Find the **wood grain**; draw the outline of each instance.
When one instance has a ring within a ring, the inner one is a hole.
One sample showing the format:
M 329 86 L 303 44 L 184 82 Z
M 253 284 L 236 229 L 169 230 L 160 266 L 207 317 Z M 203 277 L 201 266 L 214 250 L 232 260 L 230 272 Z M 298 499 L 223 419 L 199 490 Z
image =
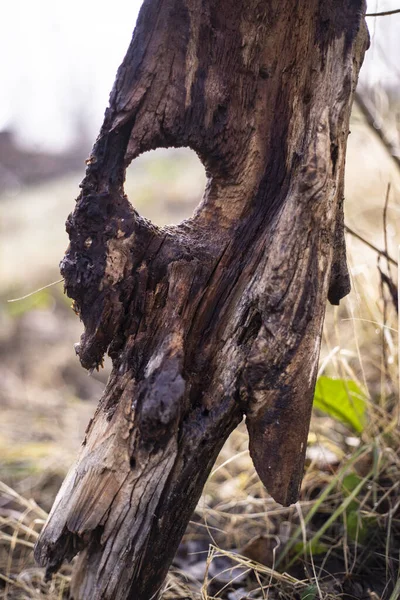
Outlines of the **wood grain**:
M 97 368 L 106 352 L 113 358 L 113 372 L 87 431 L 78 459 L 62 486 L 36 547 L 36 559 L 50 574 L 79 551 L 71 594 L 76 599 L 150 600 L 157 597 L 177 547 L 212 466 L 226 438 L 245 415 L 250 439 L 250 451 L 258 474 L 274 498 L 285 505 L 296 501 L 301 482 L 326 299 L 336 303 L 349 291 L 343 232 L 343 175 L 351 106 L 359 70 L 368 41 L 362 0 L 306 0 L 300 3 L 277 0 L 145 0 L 128 52 L 118 72 L 103 125 L 92 152 L 75 210 L 66 223 L 71 242 L 61 267 L 67 292 L 86 327 L 77 351 L 85 369 Z M 140 154 L 153 148 L 185 145 L 196 151 L 206 168 L 208 180 L 203 199 L 192 218 L 176 226 L 159 228 L 139 216 L 124 193 L 125 167 Z

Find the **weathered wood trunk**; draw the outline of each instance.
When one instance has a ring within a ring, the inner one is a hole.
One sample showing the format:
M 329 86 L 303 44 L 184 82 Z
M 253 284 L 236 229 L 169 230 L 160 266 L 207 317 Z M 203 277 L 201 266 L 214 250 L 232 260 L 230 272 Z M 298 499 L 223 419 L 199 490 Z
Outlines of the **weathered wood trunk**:
M 62 487 L 36 547 L 36 559 L 51 572 L 80 551 L 71 589 L 74 599 L 149 600 L 158 596 L 171 561 L 212 466 L 224 441 L 245 415 L 250 439 L 250 452 L 260 478 L 277 501 L 286 504 L 296 501 L 301 480 L 326 299 L 336 304 L 349 290 L 343 233 L 343 179 L 350 110 L 360 66 L 368 41 L 362 0 L 218 0 L 145 0 L 129 50 L 118 72 L 101 132 L 94 146 L 76 208 L 66 223 L 71 241 L 62 265 L 66 289 L 86 327 L 77 351 L 85 369 L 97 368 L 107 351 L 113 360 L 113 372 L 88 430 L 78 458 Z M 176 226 L 158 228 L 139 216 L 123 193 L 126 166 L 144 151 L 165 146 L 187 146 L 198 152 L 209 178 L 202 202 L 192 218 Z

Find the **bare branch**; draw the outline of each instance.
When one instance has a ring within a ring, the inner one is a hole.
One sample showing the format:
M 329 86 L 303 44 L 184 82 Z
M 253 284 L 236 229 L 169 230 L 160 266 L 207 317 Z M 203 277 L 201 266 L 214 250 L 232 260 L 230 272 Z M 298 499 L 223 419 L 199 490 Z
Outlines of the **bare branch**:
M 400 9 L 396 9 L 394 10 L 381 12 L 375 13 L 370 13 L 366 14 L 366 17 L 372 17 L 387 16 L 400 13 Z
M 381 256 L 385 257 L 390 263 L 397 267 L 398 265 L 397 261 L 396 261 L 385 251 L 381 250 L 374 245 L 359 234 L 347 226 L 345 226 L 345 229 L 347 233 L 348 233 L 357 239 L 362 242 L 376 252 Z
M 357 89 L 355 98 L 355 102 L 365 118 L 366 122 L 369 127 L 379 139 L 396 165 L 399 170 L 400 168 L 400 150 L 390 139 L 386 131 L 378 124 L 377 117 L 372 110 L 370 105 L 362 93 Z

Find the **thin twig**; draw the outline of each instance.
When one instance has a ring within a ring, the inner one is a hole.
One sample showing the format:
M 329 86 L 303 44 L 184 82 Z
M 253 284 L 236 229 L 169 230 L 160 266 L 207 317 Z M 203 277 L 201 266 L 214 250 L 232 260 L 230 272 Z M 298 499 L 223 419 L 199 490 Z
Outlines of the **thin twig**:
M 389 291 L 396 311 L 398 310 L 398 290 L 396 285 L 393 280 L 390 268 L 390 263 L 387 258 L 387 275 L 383 273 L 379 265 L 380 256 L 378 258 L 378 269 L 380 273 L 382 286 L 387 285 Z M 387 222 L 387 212 L 389 201 L 391 185 L 392 184 L 388 183 L 383 212 L 383 223 L 384 237 L 385 251 L 387 255 L 389 254 L 388 249 Z M 386 296 L 383 293 L 383 286 L 382 288 L 382 296 L 384 303 L 384 324 L 386 324 L 385 318 L 387 310 Z
M 396 311 L 398 310 L 398 290 L 396 284 L 393 280 L 390 268 L 390 263 L 387 259 L 387 269 L 388 275 L 386 276 L 384 275 L 379 267 L 379 258 L 378 261 L 378 268 L 381 275 L 382 283 L 387 285 Z M 384 233 L 385 247 L 385 251 L 388 255 L 388 248 L 387 225 L 387 212 L 390 194 L 391 185 L 392 184 L 388 183 L 387 190 L 383 212 L 383 223 Z
M 387 226 L 387 210 L 389 201 L 391 185 L 389 181 L 387 188 L 384 207 L 383 212 L 383 220 L 384 238 L 385 250 L 387 256 L 388 254 L 388 247 Z M 387 265 L 389 276 L 391 276 L 390 269 L 390 263 L 388 259 L 387 260 Z
M 364 16 L 369 17 L 387 16 L 395 14 L 400 13 L 400 9 L 395 9 L 393 10 L 375 13 L 369 13 Z
M 384 283 L 388 288 L 394 306 L 397 312 L 398 308 L 398 289 L 396 285 L 393 281 L 392 278 L 387 275 L 380 269 L 379 265 L 378 264 L 378 269 L 381 277 L 382 283 Z
M 383 303 L 383 311 L 382 315 L 383 321 L 383 327 L 381 331 L 382 360 L 383 366 L 381 377 L 384 376 L 384 381 L 390 381 L 389 375 L 387 350 L 386 337 L 385 327 L 387 326 L 387 318 L 388 306 L 387 299 L 385 293 L 385 287 L 383 273 L 380 268 L 380 256 L 378 256 L 378 262 L 377 266 L 380 276 L 380 293 Z M 381 387 L 382 392 L 381 397 L 381 403 L 385 400 L 383 391 L 385 390 L 385 386 L 383 384 Z M 387 262 L 388 269 L 390 264 L 388 260 Z
M 347 226 L 345 226 L 345 228 L 346 232 L 350 234 L 357 239 L 362 242 L 380 255 L 386 258 L 388 262 L 392 263 L 393 265 L 397 267 L 398 266 L 398 262 L 391 257 L 386 251 L 381 250 L 353 230 Z
M 373 113 L 369 105 L 360 91 L 356 91 L 355 98 L 355 102 L 362 113 L 369 127 L 379 139 L 393 160 L 399 170 L 400 170 L 400 152 L 398 147 L 391 141 L 383 128 L 378 125 L 376 117 Z

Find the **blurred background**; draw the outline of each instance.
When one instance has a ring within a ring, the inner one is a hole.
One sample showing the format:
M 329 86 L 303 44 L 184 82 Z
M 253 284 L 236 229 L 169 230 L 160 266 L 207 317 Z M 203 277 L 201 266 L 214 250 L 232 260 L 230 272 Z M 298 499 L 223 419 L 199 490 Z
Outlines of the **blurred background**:
M 372 42 L 361 72 L 358 101 L 354 107 L 348 146 L 345 207 L 352 292 L 337 309 L 328 305 L 321 356 L 321 364 L 301 502 L 290 510 L 276 506 L 259 483 L 248 455 L 245 429 L 240 427 L 226 443 L 176 558 L 165 598 L 266 598 L 266 589 L 270 598 L 399 598 L 400 511 L 399 506 L 400 443 L 397 426 L 398 390 L 398 350 L 396 298 L 400 196 L 400 14 L 367 18 Z M 70 567 L 66 565 L 49 586 L 42 583 L 41 572 L 32 561 L 32 546 L 58 489 L 79 448 L 88 421 L 105 386 L 110 366 L 90 376 L 81 368 L 72 348 L 83 330 L 59 282 L 29 296 L 34 291 L 60 279 L 58 266 L 68 242 L 63 223 L 73 208 L 89 151 L 100 127 L 116 72 L 128 46 L 141 3 L 137 0 L 114 0 L 112 5 L 98 0 L 58 2 L 18 0 L 3 2 L 0 41 L 0 281 L 0 598 L 67 598 Z M 126 191 L 136 209 L 157 224 L 176 223 L 191 215 L 202 195 L 205 183 L 204 168 L 192 150 L 158 150 L 139 157 L 129 168 Z M 369 14 L 400 8 L 400 1 L 368 2 Z M 385 251 L 393 259 L 391 263 L 375 249 Z

